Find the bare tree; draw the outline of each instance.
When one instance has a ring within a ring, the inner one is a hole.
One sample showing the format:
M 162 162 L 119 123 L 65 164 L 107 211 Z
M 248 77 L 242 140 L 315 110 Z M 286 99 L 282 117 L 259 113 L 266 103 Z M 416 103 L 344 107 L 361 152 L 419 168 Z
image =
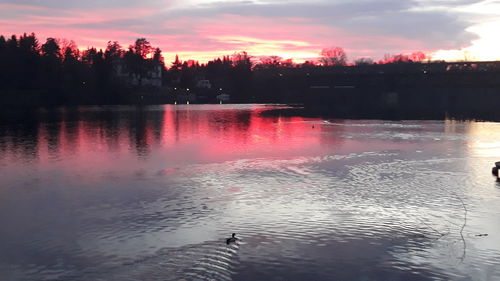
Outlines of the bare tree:
M 236 52 L 232 55 L 232 59 L 233 63 L 236 67 L 240 67 L 247 68 L 248 66 L 249 70 L 252 66 L 251 57 L 248 53 L 244 51 L 239 51 L 241 52 Z
M 347 56 L 345 52 L 342 48 L 338 47 L 332 47 L 330 48 L 324 48 L 321 52 L 321 61 L 324 65 L 328 66 L 341 65 L 339 66 L 346 65 L 347 61 Z
M 356 59 L 354 63 L 358 66 L 363 65 L 370 65 L 374 63 L 374 61 L 370 58 L 358 58 L 360 59 Z
M 61 39 L 59 41 L 61 55 L 63 59 L 64 62 L 74 62 L 79 59 L 80 55 L 80 52 L 77 45 L 76 44 L 73 40 Z
M 424 53 L 420 51 L 416 51 L 409 55 L 411 61 L 416 62 L 420 62 L 424 61 L 427 57 L 428 56 Z
M 262 64 L 262 65 L 269 66 L 279 66 L 282 62 L 283 59 L 281 57 L 277 56 L 267 56 L 265 57 L 261 57 L 260 60 Z

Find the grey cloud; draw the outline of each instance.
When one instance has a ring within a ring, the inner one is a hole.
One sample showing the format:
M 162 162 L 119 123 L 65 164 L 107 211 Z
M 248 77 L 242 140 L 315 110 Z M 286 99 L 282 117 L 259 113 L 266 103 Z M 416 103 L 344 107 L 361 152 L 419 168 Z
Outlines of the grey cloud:
M 431 48 L 457 48 L 462 47 L 476 37 L 475 35 L 465 31 L 469 23 L 461 21 L 451 15 L 428 12 L 413 13 L 409 12 L 387 14 L 380 18 L 368 17 L 363 17 L 351 19 L 345 22 L 335 23 L 338 26 L 346 29 L 358 34 L 394 36 L 394 35 L 405 38 L 424 42 L 426 47 Z
M 472 0 L 446 1 L 444 0 L 416 1 L 385 0 L 381 1 L 371 0 L 362 0 L 360 1 L 337 1 L 306 3 L 280 3 L 276 1 L 266 4 L 252 4 L 245 2 L 230 3 L 226 2 L 219 2 L 202 5 L 188 9 L 169 12 L 167 16 L 173 17 L 186 16 L 205 17 L 210 18 L 222 14 L 230 14 L 246 16 L 257 16 L 274 18 L 278 21 L 287 17 L 297 17 L 306 18 L 313 22 L 323 24 L 341 29 L 345 32 L 354 36 L 388 36 L 405 38 L 423 42 L 426 48 L 430 49 L 441 48 L 458 48 L 468 44 L 472 40 L 476 38 L 474 34 L 469 33 L 464 30 L 472 24 L 455 14 L 440 9 L 425 11 L 411 11 L 412 8 L 424 5 L 430 7 L 438 5 L 450 8 L 477 3 L 482 1 Z
M 165 10 L 165 4 L 181 0 L 144 0 L 140 2 L 136 0 L 114 0 L 102 1 L 98 0 L 76 1 L 46 0 L 0 0 L 0 3 L 29 5 L 50 8 L 57 8 L 53 15 L 48 11 L 36 11 L 36 15 L 52 16 L 68 16 L 72 10 L 86 10 L 118 7 L 122 8 L 133 7 L 159 7 L 157 14 L 146 18 L 137 18 L 132 13 L 128 19 L 107 20 L 97 23 L 76 24 L 70 27 L 86 29 L 120 29 L 132 31 L 145 36 L 170 35 L 187 40 L 206 43 L 206 48 L 218 46 L 219 42 L 205 38 L 195 30 L 196 23 L 180 26 L 166 26 L 162 23 L 184 17 L 198 18 L 202 20 L 216 18 L 223 14 L 247 16 L 256 16 L 273 19 L 277 22 L 290 18 L 305 18 L 310 23 L 331 26 L 360 39 L 355 42 L 349 42 L 350 46 L 343 46 L 350 49 L 377 48 L 389 52 L 397 51 L 397 44 L 389 42 L 370 42 L 370 38 L 383 37 L 395 37 L 422 42 L 416 49 L 422 46 L 426 49 L 459 48 L 469 44 L 476 37 L 464 30 L 472 24 L 462 15 L 446 11 L 443 7 L 450 8 L 482 2 L 477 0 L 459 0 L 455 1 L 443 0 L 342 0 L 295 2 L 268 0 L 263 4 L 257 4 L 253 1 L 224 1 L 207 3 L 176 10 Z M 2 18 L 12 18 L 22 11 L 8 15 L 0 11 Z M 421 11 L 414 11 L 416 7 L 432 8 Z
M 67 26 L 73 28 L 88 29 L 92 29 L 117 30 L 124 29 L 146 35 L 150 34 L 154 34 L 171 35 L 181 34 L 188 31 L 186 28 L 178 27 L 165 27 L 153 20 L 149 19 L 128 18 L 130 19 L 125 19 L 105 21 L 101 22 L 74 24 Z

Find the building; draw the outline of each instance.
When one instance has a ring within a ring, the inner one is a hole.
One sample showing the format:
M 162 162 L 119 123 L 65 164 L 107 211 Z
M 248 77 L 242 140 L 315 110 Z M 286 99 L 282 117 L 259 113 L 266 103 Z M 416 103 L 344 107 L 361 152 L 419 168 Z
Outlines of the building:
M 148 87 L 153 87 L 157 88 L 162 87 L 162 64 L 158 63 L 151 64 L 145 72 L 141 74 L 131 72 L 123 59 L 117 59 L 113 64 L 115 76 L 119 78 L 124 81 L 131 86 Z

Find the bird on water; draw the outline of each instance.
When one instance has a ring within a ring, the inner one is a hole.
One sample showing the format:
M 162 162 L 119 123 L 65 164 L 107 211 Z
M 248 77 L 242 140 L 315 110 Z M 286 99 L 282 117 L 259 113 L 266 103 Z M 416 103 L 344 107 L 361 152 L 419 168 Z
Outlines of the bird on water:
M 232 232 L 232 237 L 226 239 L 226 244 L 228 244 L 228 245 L 232 243 L 234 243 L 239 239 L 234 236 L 237 234 L 233 233 Z

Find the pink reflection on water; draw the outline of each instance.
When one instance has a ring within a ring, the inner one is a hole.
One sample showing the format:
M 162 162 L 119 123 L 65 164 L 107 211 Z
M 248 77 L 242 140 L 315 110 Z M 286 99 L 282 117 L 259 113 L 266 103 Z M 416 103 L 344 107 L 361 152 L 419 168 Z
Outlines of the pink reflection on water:
M 323 127 L 311 125 L 319 120 L 296 117 L 264 117 L 259 114 L 267 108 L 259 105 L 237 106 L 171 106 L 147 108 L 119 108 L 115 110 L 104 108 L 93 108 L 67 109 L 40 113 L 32 124 L 33 132 L 29 133 L 23 132 L 11 140 L 2 133 L 4 140 L 1 144 L 2 162 L 9 163 L 9 169 L 15 170 L 26 165 L 33 167 L 40 171 L 77 172 L 87 179 L 103 173 L 128 173 L 143 170 L 163 171 L 163 175 L 175 172 L 177 167 L 193 164 L 226 161 L 241 159 L 275 157 L 290 157 L 319 154 L 326 144 L 330 146 L 342 142 L 338 136 L 328 136 L 336 140 L 325 141 Z M 34 147 L 30 151 L 27 147 Z
M 91 178 L 104 173 L 116 176 L 127 174 L 147 174 L 166 175 L 183 166 L 246 159 L 307 157 L 389 150 L 424 151 L 428 148 L 433 150 L 448 147 L 447 141 L 418 141 L 422 136 L 420 126 L 395 124 L 379 121 L 340 120 L 329 122 L 318 119 L 297 117 L 264 116 L 260 114 L 270 107 L 261 105 L 168 105 L 148 107 L 106 107 L 66 109 L 40 114 L 31 126 L 32 133 L 21 134 L 13 141 L 2 141 L 0 149 L 2 156 L 0 162 L 9 163 L 8 168 L 14 170 L 25 165 L 33 166 L 41 171 L 78 172 L 85 178 Z M 444 126 L 428 127 L 437 134 L 444 132 Z
M 320 143 L 318 136 L 312 128 L 312 125 L 303 118 L 297 117 L 286 118 L 282 117 L 265 118 L 259 115 L 264 109 L 257 106 L 244 111 L 236 110 L 207 111 L 199 110 L 192 110 L 189 106 L 177 108 L 172 106 L 166 106 L 164 113 L 161 142 L 163 151 L 170 150 L 182 151 L 182 154 L 177 156 L 194 157 L 202 161 L 220 161 L 244 157 L 262 157 L 294 155 L 304 153 L 304 150 L 316 150 Z

